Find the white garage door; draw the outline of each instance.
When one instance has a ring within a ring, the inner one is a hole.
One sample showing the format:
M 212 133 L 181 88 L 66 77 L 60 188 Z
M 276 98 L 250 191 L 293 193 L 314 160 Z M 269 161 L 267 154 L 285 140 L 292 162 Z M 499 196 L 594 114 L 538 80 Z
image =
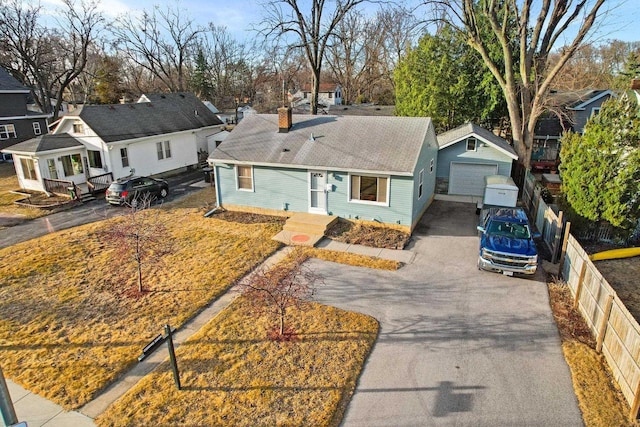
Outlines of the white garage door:
M 449 194 L 456 195 L 465 195 L 482 196 L 484 191 L 484 177 L 490 175 L 495 175 L 498 171 L 498 164 L 460 163 L 452 162 L 450 166 Z

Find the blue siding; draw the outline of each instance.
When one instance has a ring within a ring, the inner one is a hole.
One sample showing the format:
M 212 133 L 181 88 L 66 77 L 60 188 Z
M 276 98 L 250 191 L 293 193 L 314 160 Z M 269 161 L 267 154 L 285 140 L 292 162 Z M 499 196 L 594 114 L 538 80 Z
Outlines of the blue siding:
M 306 170 L 278 168 L 279 169 L 253 166 L 254 191 L 243 191 L 237 190 L 235 168 L 231 165 L 227 167 L 217 166 L 220 196 L 220 204 L 240 205 L 278 210 L 283 210 L 286 203 L 288 210 L 304 212 L 308 211 L 308 183 L 307 178 L 308 174 Z
M 467 151 L 466 148 L 466 139 L 438 151 L 438 158 L 437 177 L 449 179 L 450 166 L 451 162 L 498 164 L 498 174 L 507 176 L 511 175 L 512 158 L 489 145 L 485 145 L 482 141 L 478 140 L 477 151 Z
M 413 192 L 413 182 L 411 177 L 390 176 L 389 206 L 381 206 L 358 201 L 349 201 L 349 174 L 345 172 L 334 172 L 329 173 L 329 184 L 333 184 L 333 191 L 328 194 L 328 209 L 330 214 L 349 219 L 355 219 L 372 220 L 386 223 L 399 224 L 407 226 L 411 226 L 411 200 Z
M 414 171 L 413 184 L 414 189 L 412 197 L 413 202 L 412 215 L 412 223 L 418 220 L 431 200 L 435 191 L 436 179 L 436 174 L 439 162 L 435 131 L 432 125 L 430 126 L 428 132 L 425 143 L 423 145 Z M 423 189 L 422 197 L 419 198 L 419 173 L 424 168 Z M 431 163 L 433 159 L 433 171 L 431 168 Z
M 389 180 L 388 206 L 358 201 L 350 201 L 349 172 L 328 170 L 328 183 L 332 189 L 327 194 L 327 212 L 348 219 L 359 219 L 406 226 L 410 227 L 417 221 L 432 199 L 435 189 L 438 151 L 434 129 L 430 126 L 424 143 L 417 159 L 414 176 L 387 176 Z M 253 191 L 242 191 L 237 189 L 235 170 L 233 165 L 216 165 L 220 205 L 233 205 L 280 210 L 286 209 L 295 212 L 309 212 L 309 171 L 304 169 L 282 168 L 253 166 L 253 177 L 254 187 Z M 424 170 L 423 191 L 422 197 L 418 197 L 419 170 Z M 434 167 L 430 171 L 432 160 Z

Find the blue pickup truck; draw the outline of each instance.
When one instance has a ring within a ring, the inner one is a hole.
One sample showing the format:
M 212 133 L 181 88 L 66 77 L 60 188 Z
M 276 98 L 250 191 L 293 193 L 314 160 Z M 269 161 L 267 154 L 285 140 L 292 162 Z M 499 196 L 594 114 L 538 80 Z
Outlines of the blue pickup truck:
M 539 233 L 532 233 L 526 213 L 520 208 L 493 207 L 482 211 L 479 224 L 477 228 L 480 233 L 480 248 L 478 262 L 478 269 L 499 272 L 508 275 L 519 274 L 532 275 L 536 273 L 538 257 L 534 238 L 539 237 Z

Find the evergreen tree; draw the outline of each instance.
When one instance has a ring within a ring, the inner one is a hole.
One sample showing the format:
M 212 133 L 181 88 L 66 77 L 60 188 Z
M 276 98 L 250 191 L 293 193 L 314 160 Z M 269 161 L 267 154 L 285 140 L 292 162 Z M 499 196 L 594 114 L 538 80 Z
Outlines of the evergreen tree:
M 203 100 L 209 100 L 212 98 L 213 90 L 213 85 L 211 81 L 207 61 L 202 50 L 203 49 L 198 49 L 194 72 L 191 81 L 191 87 L 197 97 Z
M 444 27 L 435 35 L 427 34 L 421 38 L 416 48 L 410 50 L 399 63 L 394 76 L 396 87 L 396 114 L 402 116 L 427 116 L 432 118 L 437 132 L 447 130 L 471 120 L 491 128 L 490 122 L 506 116 L 506 105 L 500 88 L 484 65 L 479 55 L 448 27 Z
M 616 227 L 631 233 L 636 228 L 640 214 L 640 117 L 637 103 L 624 95 L 623 97 L 606 101 L 598 115 L 594 116 L 587 122 L 583 135 L 567 134 L 561 138 L 561 162 L 560 169 L 563 181 L 563 191 L 569 204 L 580 215 L 592 221 L 607 221 Z

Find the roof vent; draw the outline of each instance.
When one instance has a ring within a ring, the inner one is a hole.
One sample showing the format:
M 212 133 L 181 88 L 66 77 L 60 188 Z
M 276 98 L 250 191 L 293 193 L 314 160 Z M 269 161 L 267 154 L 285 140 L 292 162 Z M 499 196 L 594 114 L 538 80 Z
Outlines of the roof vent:
M 312 132 L 309 137 L 308 141 L 312 142 L 315 141 L 315 138 Z
M 195 117 L 196 116 L 198 116 L 198 110 L 194 110 Z
M 281 151 L 284 152 L 290 152 L 290 149 L 286 148 L 285 148 Z

